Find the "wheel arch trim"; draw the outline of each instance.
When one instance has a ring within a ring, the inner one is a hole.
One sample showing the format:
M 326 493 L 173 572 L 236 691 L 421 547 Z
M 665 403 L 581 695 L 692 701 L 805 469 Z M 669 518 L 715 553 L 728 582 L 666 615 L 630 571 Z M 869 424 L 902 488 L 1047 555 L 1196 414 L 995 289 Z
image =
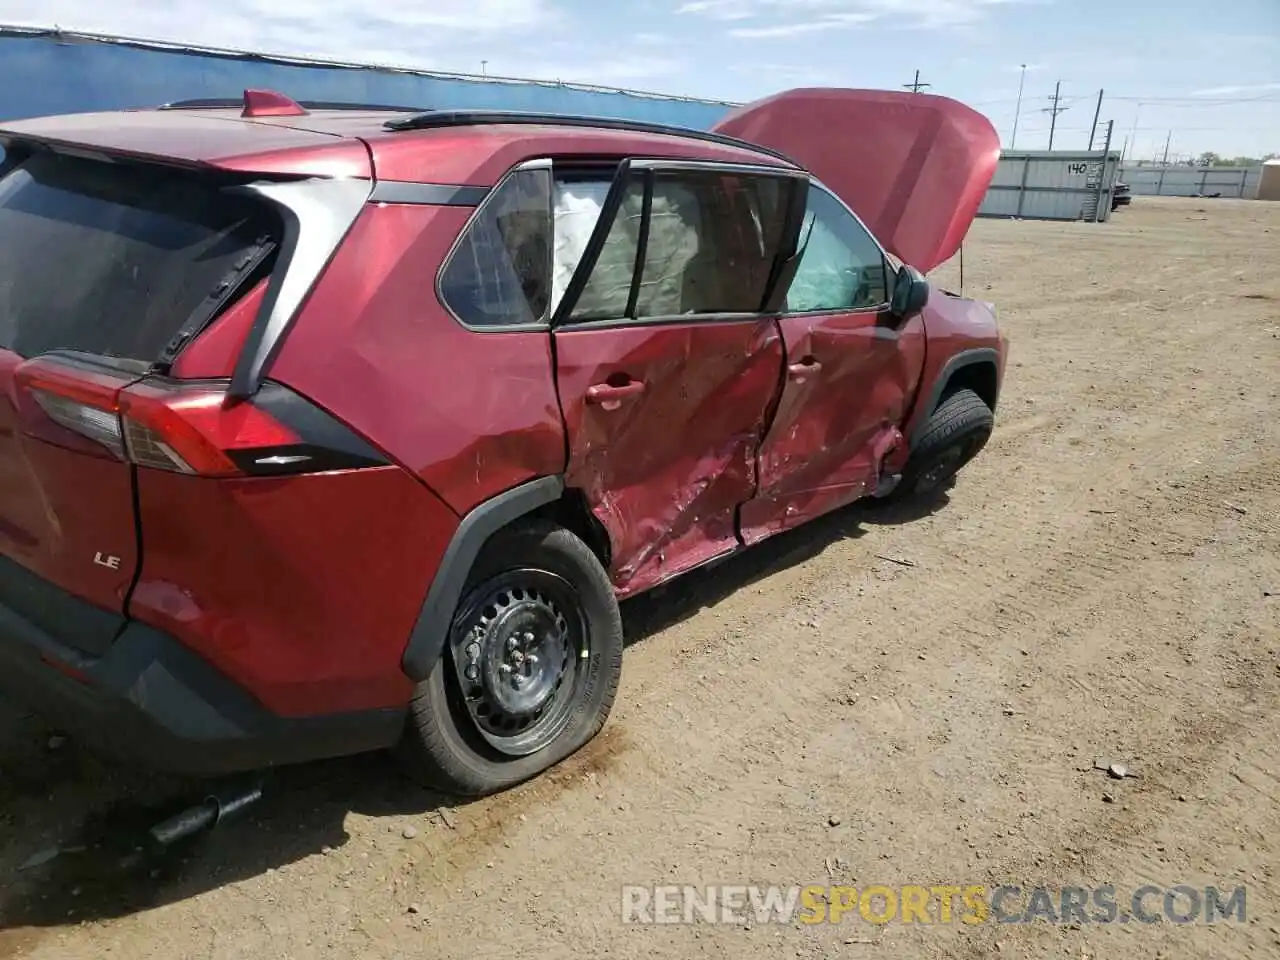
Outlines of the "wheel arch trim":
M 967 367 L 991 363 L 999 376 L 999 354 L 995 347 L 976 347 L 958 352 L 949 358 L 933 381 L 927 403 L 922 406 L 919 418 L 912 429 L 909 445 L 912 449 L 916 446 L 930 418 L 936 409 L 949 382 L 958 371 Z
M 410 634 L 401 667 L 410 679 L 420 683 L 429 676 L 445 645 L 450 624 L 472 567 L 483 546 L 493 534 L 520 518 L 561 498 L 566 487 L 561 475 L 550 475 L 527 481 L 475 506 L 462 519 L 445 551 Z

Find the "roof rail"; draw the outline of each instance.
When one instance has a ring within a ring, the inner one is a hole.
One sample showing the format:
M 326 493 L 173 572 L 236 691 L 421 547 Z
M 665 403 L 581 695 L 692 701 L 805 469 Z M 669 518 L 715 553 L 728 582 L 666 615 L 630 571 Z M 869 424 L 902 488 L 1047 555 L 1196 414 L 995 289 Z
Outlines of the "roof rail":
M 734 147 L 769 156 L 796 167 L 803 166 L 785 154 L 768 147 L 727 135 L 667 124 L 618 118 L 560 114 L 507 111 L 441 110 L 423 112 L 413 116 L 385 121 L 384 128 L 393 131 L 409 131 L 466 126 L 493 125 L 540 125 L 569 126 L 674 136 Z
M 414 114 L 423 112 L 426 108 L 415 106 L 392 105 L 339 101 L 299 100 L 298 105 L 308 110 L 339 110 L 401 113 Z M 244 107 L 244 98 L 198 98 L 166 103 L 154 108 L 160 110 L 236 109 Z

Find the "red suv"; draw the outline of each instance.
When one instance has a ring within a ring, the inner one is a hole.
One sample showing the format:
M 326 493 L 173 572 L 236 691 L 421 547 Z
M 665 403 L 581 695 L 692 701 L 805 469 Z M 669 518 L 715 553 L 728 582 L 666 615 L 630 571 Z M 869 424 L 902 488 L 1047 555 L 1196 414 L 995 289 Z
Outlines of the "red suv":
M 933 288 L 922 275 L 956 252 L 994 173 L 999 141 L 987 119 L 940 96 L 804 89 L 742 107 L 710 134 L 636 122 L 559 116 L 297 103 L 271 91 L 247 91 L 242 102 L 185 102 L 156 109 L 38 119 L 0 127 L 0 688 L 101 749 L 176 771 L 211 774 L 395 746 L 424 780 L 449 791 L 483 794 L 531 777 L 578 749 L 602 728 L 616 693 L 624 646 L 617 602 L 861 498 L 925 494 L 946 482 L 989 438 L 1006 355 L 991 306 Z

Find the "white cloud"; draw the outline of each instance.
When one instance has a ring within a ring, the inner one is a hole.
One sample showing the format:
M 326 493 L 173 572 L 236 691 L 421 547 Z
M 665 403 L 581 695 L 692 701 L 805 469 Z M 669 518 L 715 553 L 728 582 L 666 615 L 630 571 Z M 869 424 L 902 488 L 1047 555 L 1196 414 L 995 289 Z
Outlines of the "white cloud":
M 1024 2 L 1026 0 L 859 0 L 858 5 L 895 19 L 903 19 L 909 24 L 925 28 L 939 28 L 965 25 L 981 20 L 986 16 L 988 7 Z
M 725 21 L 731 21 L 747 19 L 753 15 L 750 9 L 751 0 L 691 0 L 680 5 L 674 12 L 678 15 L 700 15 L 714 20 Z
M 488 38 L 547 26 L 558 17 L 551 0 L 427 0 L 374 7 L 356 0 L 145 0 L 112 4 L 82 0 L 0 0 L 0 22 L 158 40 L 166 42 L 262 51 L 280 54 L 420 67 L 430 64 L 432 53 L 447 52 L 449 43 L 468 38 Z
M 1261 94 L 1266 92 L 1280 90 L 1280 81 L 1267 83 L 1242 85 L 1227 85 L 1194 91 L 1192 96 L 1222 96 L 1251 93 L 1257 93 Z
M 721 21 L 760 20 L 760 25 L 734 27 L 729 34 L 742 38 L 766 38 L 792 36 L 876 20 L 906 27 L 937 28 L 964 26 L 982 20 L 990 7 L 1013 3 L 1050 2 L 1050 0 L 687 0 L 675 10 L 680 14 L 694 14 Z
M 729 31 L 730 35 L 737 38 L 754 39 L 783 37 L 815 32 L 853 27 L 877 19 L 875 14 L 842 14 L 824 17 L 820 19 L 768 26 L 735 28 Z
M 574 63 L 568 71 L 564 64 L 540 63 L 521 60 L 517 71 L 503 71 L 527 79 L 550 81 L 583 82 L 607 86 L 625 86 L 638 82 L 670 77 L 681 72 L 687 65 L 680 60 L 647 56 L 614 56 L 593 61 Z

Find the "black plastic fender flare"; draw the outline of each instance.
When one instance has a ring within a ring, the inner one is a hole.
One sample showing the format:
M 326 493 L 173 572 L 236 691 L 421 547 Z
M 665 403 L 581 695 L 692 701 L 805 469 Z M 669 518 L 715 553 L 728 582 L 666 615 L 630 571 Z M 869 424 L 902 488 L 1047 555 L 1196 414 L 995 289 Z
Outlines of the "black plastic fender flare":
M 563 476 L 553 475 L 532 480 L 510 489 L 474 507 L 463 517 L 444 554 L 410 635 L 402 661 L 402 669 L 410 679 L 420 683 L 429 676 L 444 648 L 453 616 L 473 565 L 483 545 L 495 533 L 512 522 L 560 498 L 565 488 Z
M 999 358 L 997 350 L 992 347 L 977 347 L 958 352 L 947 361 L 932 384 L 927 404 L 923 408 L 923 413 L 913 429 L 909 446 L 914 449 L 930 417 L 936 409 L 949 381 L 956 372 L 968 366 L 990 363 L 999 371 Z

